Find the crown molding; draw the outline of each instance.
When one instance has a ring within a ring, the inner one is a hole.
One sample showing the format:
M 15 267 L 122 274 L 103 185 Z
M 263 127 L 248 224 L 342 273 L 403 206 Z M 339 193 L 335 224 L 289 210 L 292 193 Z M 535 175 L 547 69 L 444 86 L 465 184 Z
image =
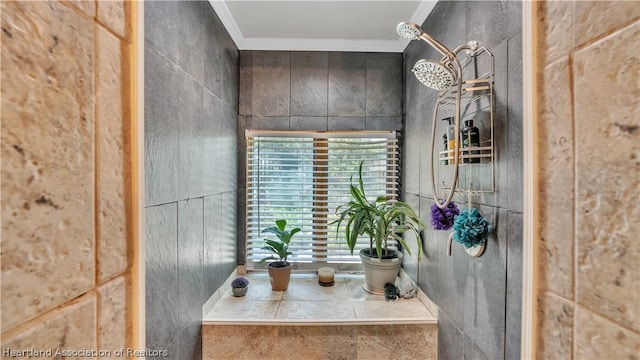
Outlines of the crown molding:
M 293 51 L 335 51 L 358 52 L 382 52 L 403 53 L 410 41 L 399 38 L 395 40 L 333 39 L 301 38 L 277 38 L 245 37 L 227 5 L 227 0 L 208 0 L 210 4 L 218 16 L 239 50 Z M 428 0 L 422 0 L 409 20 L 420 25 L 424 22 L 435 6 L 438 1 Z

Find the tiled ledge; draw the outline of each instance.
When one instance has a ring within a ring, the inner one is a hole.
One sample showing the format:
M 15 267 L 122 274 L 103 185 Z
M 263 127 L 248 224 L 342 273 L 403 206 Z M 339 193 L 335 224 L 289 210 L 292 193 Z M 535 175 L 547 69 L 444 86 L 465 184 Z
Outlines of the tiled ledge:
M 437 317 L 432 314 L 438 311 L 422 292 L 417 298 L 386 301 L 383 296 L 371 295 L 363 290 L 364 277 L 363 273 L 336 273 L 335 286 L 323 287 L 318 285 L 316 274 L 294 273 L 287 291 L 271 291 L 268 274 L 264 273 L 251 273 L 246 276 L 251 282 L 246 296 L 237 298 L 232 295 L 227 281 L 218 294 L 214 295 L 203 318 L 203 325 L 259 325 L 282 326 L 321 326 L 411 324 L 437 324 Z

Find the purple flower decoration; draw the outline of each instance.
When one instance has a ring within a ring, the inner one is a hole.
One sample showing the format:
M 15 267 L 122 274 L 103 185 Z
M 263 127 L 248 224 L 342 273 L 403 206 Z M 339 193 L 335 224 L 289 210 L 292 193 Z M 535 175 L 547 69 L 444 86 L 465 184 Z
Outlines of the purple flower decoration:
M 448 230 L 452 227 L 454 223 L 454 218 L 461 212 L 452 200 L 444 209 L 440 209 L 436 204 L 433 204 L 431 208 L 431 223 L 436 230 Z

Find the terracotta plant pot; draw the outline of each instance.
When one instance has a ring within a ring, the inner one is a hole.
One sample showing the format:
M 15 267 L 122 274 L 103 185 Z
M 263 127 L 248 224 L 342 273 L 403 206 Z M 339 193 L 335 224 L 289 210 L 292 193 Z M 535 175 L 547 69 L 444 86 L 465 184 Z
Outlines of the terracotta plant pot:
M 232 292 L 235 297 L 241 297 L 246 295 L 248 288 L 249 287 L 246 287 L 242 288 L 232 288 Z
M 273 291 L 285 291 L 287 290 L 290 279 L 292 265 L 288 262 L 285 263 L 280 261 L 276 261 L 269 264 L 268 269 L 270 280 L 271 286 Z

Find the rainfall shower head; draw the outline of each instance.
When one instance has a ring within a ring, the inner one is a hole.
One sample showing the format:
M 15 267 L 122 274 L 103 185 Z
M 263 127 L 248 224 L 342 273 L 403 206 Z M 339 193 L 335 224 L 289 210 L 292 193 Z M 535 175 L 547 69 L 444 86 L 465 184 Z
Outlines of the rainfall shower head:
M 419 81 L 426 86 L 433 89 L 442 91 L 450 88 L 456 80 L 457 77 L 454 71 L 441 62 L 430 61 L 425 59 L 421 59 L 414 64 L 412 71 Z
M 396 27 L 396 31 L 400 37 L 405 39 L 412 40 L 417 39 L 423 32 L 419 25 L 412 22 L 400 22 Z

